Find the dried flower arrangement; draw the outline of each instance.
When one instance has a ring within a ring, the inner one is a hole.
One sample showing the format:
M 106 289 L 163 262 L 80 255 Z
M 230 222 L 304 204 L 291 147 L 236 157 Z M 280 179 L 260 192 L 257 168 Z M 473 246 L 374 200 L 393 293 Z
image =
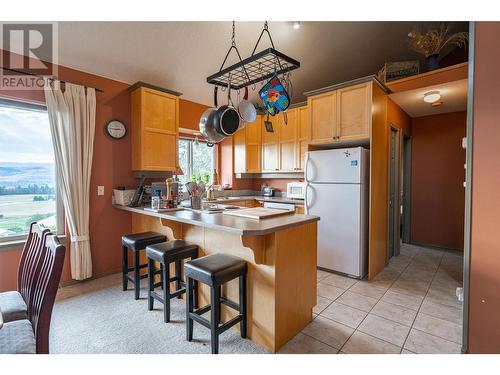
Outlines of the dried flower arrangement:
M 468 41 L 469 32 L 460 32 L 449 35 L 449 31 L 450 27 L 448 23 L 442 22 L 439 27 L 439 30 L 435 29 L 428 31 L 424 34 L 416 30 L 412 31 L 407 35 L 410 39 L 410 46 L 413 50 L 426 56 L 427 58 L 433 55 L 438 55 L 445 46 L 449 44 L 454 45 L 458 47 L 462 47 L 466 45 Z

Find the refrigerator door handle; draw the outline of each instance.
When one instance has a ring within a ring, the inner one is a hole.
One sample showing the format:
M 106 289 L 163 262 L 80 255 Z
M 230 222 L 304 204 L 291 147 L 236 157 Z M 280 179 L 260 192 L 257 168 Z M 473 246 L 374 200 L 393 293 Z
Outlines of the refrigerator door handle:
M 305 187 L 304 203 L 305 209 L 305 213 L 306 215 L 309 214 L 309 194 L 308 192 L 310 187 L 312 190 L 312 188 L 308 182 Z
M 304 175 L 305 181 L 306 183 L 310 182 L 310 181 L 308 177 L 309 165 L 310 161 L 310 157 L 309 152 L 306 152 L 306 158 L 305 162 Z M 307 190 L 307 184 L 306 186 L 306 192 Z

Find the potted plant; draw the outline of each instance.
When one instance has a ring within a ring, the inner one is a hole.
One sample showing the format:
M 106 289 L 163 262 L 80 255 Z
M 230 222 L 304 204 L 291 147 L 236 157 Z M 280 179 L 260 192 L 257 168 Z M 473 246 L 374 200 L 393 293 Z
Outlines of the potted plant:
M 439 24 L 439 29 L 432 29 L 423 34 L 416 29 L 408 34 L 410 41 L 410 47 L 415 51 L 425 56 L 428 60 L 429 71 L 431 71 L 439 68 L 438 57 L 443 48 L 448 45 L 454 45 L 458 47 L 464 47 L 468 40 L 468 32 L 460 32 L 449 35 L 450 25 L 444 22 Z

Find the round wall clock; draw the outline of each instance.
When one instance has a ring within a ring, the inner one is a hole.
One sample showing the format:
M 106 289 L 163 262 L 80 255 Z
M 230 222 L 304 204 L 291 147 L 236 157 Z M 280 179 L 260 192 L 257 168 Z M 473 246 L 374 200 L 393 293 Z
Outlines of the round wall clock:
M 127 131 L 126 127 L 123 122 L 122 122 L 118 120 L 113 120 L 109 122 L 108 122 L 105 127 L 105 131 L 107 135 L 114 139 L 121 139 L 125 137 Z

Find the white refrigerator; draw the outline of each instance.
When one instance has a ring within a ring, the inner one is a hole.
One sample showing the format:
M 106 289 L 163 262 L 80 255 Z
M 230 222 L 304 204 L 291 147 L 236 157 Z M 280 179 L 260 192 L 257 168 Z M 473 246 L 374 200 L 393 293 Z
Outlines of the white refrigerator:
M 369 150 L 359 147 L 330 150 L 310 151 L 306 155 L 305 178 L 306 182 L 305 203 L 306 214 L 315 215 L 320 217 L 318 224 L 318 267 L 334 271 L 358 278 L 364 277 L 367 273 L 368 225 L 369 158 Z

